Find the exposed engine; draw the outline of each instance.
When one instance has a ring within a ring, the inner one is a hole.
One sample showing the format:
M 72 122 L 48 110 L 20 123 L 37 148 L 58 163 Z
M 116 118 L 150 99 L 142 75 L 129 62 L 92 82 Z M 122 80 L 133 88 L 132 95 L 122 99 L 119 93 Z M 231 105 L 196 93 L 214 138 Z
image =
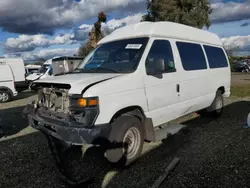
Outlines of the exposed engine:
M 78 98 L 76 97 L 69 96 L 70 85 L 66 84 L 56 84 L 42 83 L 38 83 L 35 87 L 38 91 L 38 103 L 35 104 L 36 114 L 43 118 L 47 118 L 61 121 L 73 125 L 76 123 L 81 126 L 91 126 L 98 114 L 98 107 L 84 108 L 78 106 L 77 101 Z
M 68 111 L 69 106 L 69 102 L 68 89 L 59 89 L 51 87 L 49 88 L 43 88 L 39 89 L 38 94 L 38 100 L 40 105 L 47 108 L 48 109 L 55 112 L 62 112 L 67 113 Z

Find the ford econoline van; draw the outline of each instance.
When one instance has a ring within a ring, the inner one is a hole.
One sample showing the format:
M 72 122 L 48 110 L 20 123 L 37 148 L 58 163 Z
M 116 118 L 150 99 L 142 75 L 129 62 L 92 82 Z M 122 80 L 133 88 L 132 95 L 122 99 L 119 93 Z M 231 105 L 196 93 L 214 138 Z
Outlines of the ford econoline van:
M 217 35 L 203 30 L 171 22 L 142 22 L 118 29 L 100 41 L 97 48 L 82 62 L 75 71 L 67 74 L 41 80 L 34 82 L 38 90 L 38 102 L 28 106 L 30 110 L 28 114 L 30 125 L 50 136 L 62 142 L 75 145 L 94 144 L 99 145 L 103 143 L 123 143 L 118 147 L 107 147 L 106 156 L 109 161 L 115 163 L 125 156 L 127 165 L 139 157 L 141 153 L 144 141 L 155 141 L 163 138 L 162 135 L 168 135 L 169 131 L 167 122 L 194 112 L 213 117 L 219 117 L 223 111 L 223 99 L 230 96 L 231 75 L 227 56 L 220 39 Z M 164 134 L 158 134 L 159 130 Z

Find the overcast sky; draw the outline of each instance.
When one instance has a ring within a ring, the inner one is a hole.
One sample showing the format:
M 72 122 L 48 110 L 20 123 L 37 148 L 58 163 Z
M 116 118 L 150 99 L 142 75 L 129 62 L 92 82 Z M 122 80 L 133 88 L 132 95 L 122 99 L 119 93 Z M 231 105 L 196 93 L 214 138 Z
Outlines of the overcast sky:
M 103 25 L 102 29 L 105 34 L 108 34 L 114 30 L 125 25 L 139 22 L 146 9 L 145 0 L 5 0 L 0 2 L 0 56 L 22 56 L 25 60 L 30 61 L 40 59 L 47 59 L 59 55 L 72 55 L 77 52 L 78 47 L 88 38 L 88 33 L 92 27 L 91 24 L 96 21 L 97 12 L 104 11 L 108 16 L 108 22 Z M 224 43 L 238 48 L 238 54 L 250 54 L 250 0 L 210 0 L 212 5 L 213 11 L 210 17 L 212 24 L 209 30 L 219 35 Z

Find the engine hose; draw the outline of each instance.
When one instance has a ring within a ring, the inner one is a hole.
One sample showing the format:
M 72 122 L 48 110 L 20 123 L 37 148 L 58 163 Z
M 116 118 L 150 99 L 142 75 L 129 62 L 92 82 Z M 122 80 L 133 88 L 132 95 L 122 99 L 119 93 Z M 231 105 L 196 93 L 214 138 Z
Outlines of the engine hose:
M 63 149 L 62 145 L 56 142 L 55 138 L 46 134 L 45 135 L 47 139 L 48 143 L 48 144 L 55 162 L 57 169 L 57 174 L 58 174 L 60 179 L 61 179 L 67 184 L 71 186 L 74 186 L 87 185 L 91 183 L 92 183 L 93 179 L 91 178 L 87 178 L 79 181 L 70 176 L 70 175 L 67 171 L 67 169 L 64 164 L 61 154 L 61 149 Z

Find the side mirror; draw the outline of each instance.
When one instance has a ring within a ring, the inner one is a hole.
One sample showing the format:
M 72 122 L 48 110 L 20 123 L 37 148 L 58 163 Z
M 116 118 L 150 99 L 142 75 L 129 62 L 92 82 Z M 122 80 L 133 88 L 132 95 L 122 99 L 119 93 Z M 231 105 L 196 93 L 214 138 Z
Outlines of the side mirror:
M 149 65 L 148 69 L 147 67 L 147 74 L 152 75 L 160 74 L 164 72 L 166 68 L 165 66 L 165 62 L 164 59 L 160 58 L 156 58 L 158 59 L 154 59 L 153 62 L 149 63 L 152 65 Z

